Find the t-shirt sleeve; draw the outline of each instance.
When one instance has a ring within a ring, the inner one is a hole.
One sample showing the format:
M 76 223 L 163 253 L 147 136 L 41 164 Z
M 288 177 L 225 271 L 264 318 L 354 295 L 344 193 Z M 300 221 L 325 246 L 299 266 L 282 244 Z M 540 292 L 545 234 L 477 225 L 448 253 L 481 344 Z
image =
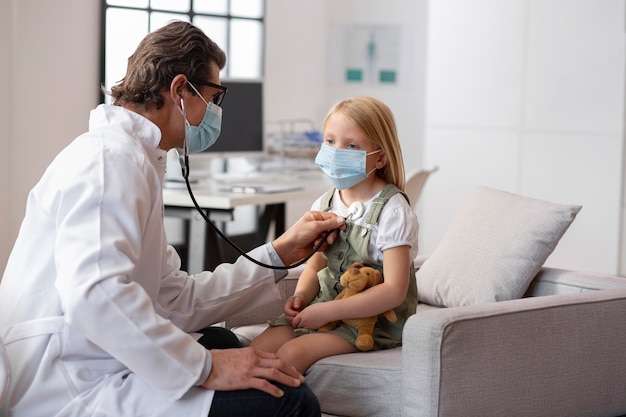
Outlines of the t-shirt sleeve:
M 418 249 L 418 231 L 419 227 L 416 214 L 406 201 L 400 194 L 395 194 L 387 203 L 383 209 L 379 219 L 377 245 L 380 251 L 400 246 L 406 245 L 410 247 L 410 259 L 414 259 L 417 255 Z

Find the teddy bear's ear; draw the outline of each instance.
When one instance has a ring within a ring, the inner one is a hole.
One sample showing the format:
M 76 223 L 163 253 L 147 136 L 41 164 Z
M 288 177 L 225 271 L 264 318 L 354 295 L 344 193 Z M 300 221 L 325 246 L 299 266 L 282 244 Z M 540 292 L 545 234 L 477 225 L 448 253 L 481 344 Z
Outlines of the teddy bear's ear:
M 359 269 L 364 267 L 364 265 L 362 263 L 358 262 L 354 262 L 349 268 L 349 269 L 351 268 L 355 268 Z

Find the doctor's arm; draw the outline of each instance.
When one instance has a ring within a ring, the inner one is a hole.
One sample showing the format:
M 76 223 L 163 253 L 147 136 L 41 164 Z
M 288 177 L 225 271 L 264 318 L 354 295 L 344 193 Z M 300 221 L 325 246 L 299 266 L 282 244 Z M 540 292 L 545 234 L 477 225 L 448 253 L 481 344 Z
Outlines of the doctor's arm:
M 161 315 L 173 321 L 178 326 L 186 331 L 193 331 L 267 304 L 280 296 L 275 282 L 276 278 L 273 270 L 260 267 L 242 257 L 238 258 L 234 264 L 223 264 L 210 271 L 204 272 L 187 277 L 185 273 L 180 271 L 180 259 L 173 249 L 170 249 L 164 269 L 168 271 L 162 281 L 157 308 Z M 330 230 L 345 227 L 344 219 L 333 214 L 312 211 L 304 214 L 302 218 L 282 235 L 272 242 L 251 251 L 250 256 L 263 262 L 277 264 L 290 264 L 303 259 Z M 327 238 L 326 243 L 333 241 L 336 234 L 332 232 Z M 275 255 L 270 257 L 270 244 L 274 249 Z

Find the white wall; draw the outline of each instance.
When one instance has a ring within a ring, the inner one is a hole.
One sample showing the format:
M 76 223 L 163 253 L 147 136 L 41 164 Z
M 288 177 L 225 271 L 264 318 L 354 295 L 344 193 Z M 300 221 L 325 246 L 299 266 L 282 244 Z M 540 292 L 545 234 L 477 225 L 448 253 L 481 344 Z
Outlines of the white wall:
M 267 0 L 265 95 L 267 102 L 266 116 L 268 120 L 303 118 L 308 118 L 320 125 L 331 106 L 340 99 L 363 94 L 375 96 L 389 105 L 395 116 L 407 172 L 423 167 L 423 137 L 425 106 L 425 74 L 427 1 L 399 0 L 392 2 L 381 2 L 377 0 L 343 0 L 339 2 L 331 0 Z M 402 52 L 407 59 L 406 83 L 399 86 L 376 86 L 337 84 L 331 80 L 329 60 L 334 40 L 331 33 L 334 26 L 343 24 L 396 25 L 408 31 L 407 48 Z M 295 222 L 312 203 L 308 202 L 294 202 L 288 205 L 288 224 Z
M 441 169 L 428 180 L 420 207 L 421 253 L 428 254 L 437 245 L 451 216 L 474 184 L 483 184 L 557 202 L 580 203 L 585 206 L 549 262 L 566 267 L 615 272 L 619 243 L 624 85 L 624 9 L 623 0 L 477 0 L 397 1 L 357 0 L 268 0 L 266 65 L 267 119 L 310 117 L 320 122 L 328 109 L 337 99 L 358 94 L 372 94 L 387 102 L 396 115 L 407 169 L 438 165 Z M 2 271 L 22 218 L 27 194 L 56 153 L 87 126 L 88 112 L 98 102 L 99 0 L 1 0 L 0 7 L 0 75 L 9 91 L 0 104 L 1 133 L 0 196 L 0 267 Z M 392 23 L 413 27 L 411 81 L 406 88 L 341 86 L 330 84 L 328 54 L 331 45 L 330 30 L 335 23 Z M 309 204 L 290 206 L 290 223 Z
M 12 148 L 11 138 L 11 120 L 10 111 L 13 98 L 12 94 L 11 71 L 11 27 L 12 6 L 11 2 L 2 0 L 0 4 L 0 80 L 4 80 L 4 95 L 10 99 L 0 100 L 0 135 L 0 148 L 4 151 L 0 152 L 0 270 L 4 270 L 6 260 L 13 241 L 13 231 L 8 227 L 11 223 L 10 219 L 9 188 L 11 184 L 10 179 L 10 168 Z
M 2 128 L 3 161 L 1 169 L 8 169 L 8 175 L 3 175 L 0 199 L 0 217 L 2 221 L 2 244 L 0 248 L 0 270 L 4 270 L 5 264 L 23 216 L 27 195 L 53 157 L 76 136 L 87 129 L 89 111 L 97 104 L 99 97 L 99 0 L 3 0 L 0 5 L 2 40 L 0 44 L 0 54 L 2 61 L 0 68 L 4 85 L 8 89 L 0 106 L 0 113 L 9 120 Z
M 422 233 L 426 253 L 432 251 L 442 236 L 449 221 L 469 191 L 476 185 L 481 184 L 555 202 L 582 204 L 583 208 L 546 264 L 577 269 L 616 273 L 619 255 L 620 211 L 622 188 L 624 73 L 624 2 L 620 0 L 512 0 L 504 2 L 493 0 L 443 0 L 431 2 L 429 18 L 428 89 L 425 151 L 426 162 L 441 167 L 423 193 L 424 209 Z

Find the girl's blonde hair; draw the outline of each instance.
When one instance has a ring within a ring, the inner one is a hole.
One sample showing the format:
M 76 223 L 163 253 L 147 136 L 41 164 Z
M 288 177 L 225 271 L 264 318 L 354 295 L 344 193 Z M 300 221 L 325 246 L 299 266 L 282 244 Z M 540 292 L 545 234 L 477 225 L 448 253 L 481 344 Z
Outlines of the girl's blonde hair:
M 383 150 L 387 157 L 388 162 L 384 168 L 376 170 L 376 174 L 387 182 L 395 185 L 404 192 L 405 184 L 405 174 L 403 160 L 394 117 L 389 107 L 379 100 L 368 96 L 358 96 L 341 101 L 334 105 L 327 115 L 324 121 L 324 130 L 330 116 L 339 113 L 352 120 L 367 138 Z

